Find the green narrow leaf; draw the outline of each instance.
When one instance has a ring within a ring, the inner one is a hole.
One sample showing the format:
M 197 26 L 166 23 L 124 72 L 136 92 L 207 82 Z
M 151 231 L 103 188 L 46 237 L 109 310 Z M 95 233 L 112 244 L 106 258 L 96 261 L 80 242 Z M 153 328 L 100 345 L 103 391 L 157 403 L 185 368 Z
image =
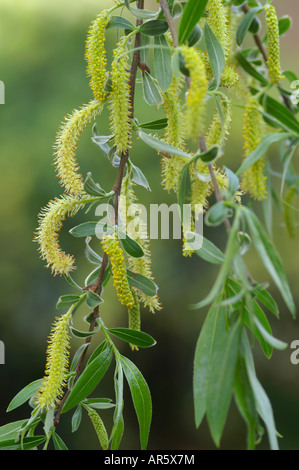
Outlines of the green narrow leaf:
M 96 293 L 91 291 L 92 290 L 88 290 L 87 293 L 86 298 L 86 302 L 87 306 L 91 309 L 93 309 L 103 302 L 102 298 Z
M 213 89 L 218 87 L 220 83 L 225 63 L 225 57 L 224 52 L 220 43 L 208 24 L 209 23 L 205 23 L 204 34 L 205 42 L 210 63 L 213 72 L 214 80 L 211 86 Z
M 128 383 L 130 388 L 131 394 L 139 424 L 140 436 L 141 449 L 146 450 L 147 446 L 152 416 L 152 406 L 151 395 L 147 384 L 143 376 L 134 363 L 123 356 L 121 358 L 121 364 Z
M 110 347 L 105 350 L 91 362 L 89 364 L 85 369 L 75 384 L 68 397 L 63 407 L 62 412 L 65 412 L 77 405 L 91 393 L 101 380 L 108 369 L 112 359 L 112 348 Z
M 108 330 L 108 331 L 119 338 L 129 343 L 129 344 L 133 344 L 137 346 L 142 348 L 146 348 L 151 347 L 156 344 L 156 342 L 154 338 L 146 333 L 141 331 L 138 331 L 127 328 L 112 328 Z
M 8 406 L 6 411 L 8 412 L 13 410 L 24 404 L 26 402 L 36 393 L 37 393 L 40 387 L 43 380 L 44 379 L 39 379 L 32 382 L 22 389 L 11 401 Z M 1 427 L 0 429 L 0 437 L 1 435 Z
M 244 161 L 239 168 L 236 173 L 238 176 L 241 174 L 255 163 L 262 157 L 266 154 L 271 145 L 278 142 L 287 139 L 292 135 L 289 133 L 274 133 L 272 134 L 268 134 L 264 137 L 259 145 Z
M 81 297 L 82 296 L 76 295 L 69 294 L 61 296 L 60 297 L 56 305 L 56 308 L 59 309 L 63 308 L 67 308 L 74 304 L 78 302 Z
M 255 214 L 249 209 L 244 207 L 243 210 L 247 220 L 255 247 L 265 267 L 268 271 L 280 292 L 293 317 L 296 317 L 296 308 L 290 288 L 280 257 L 273 245 L 267 236 L 261 224 Z
M 150 279 L 149 278 L 138 273 L 135 273 L 129 270 L 127 270 L 127 275 L 128 281 L 131 286 L 136 288 L 140 290 L 145 294 L 151 297 L 155 296 L 157 293 L 158 288 L 156 284 Z
M 119 230 L 118 231 L 119 239 L 122 245 L 124 250 L 131 256 L 135 258 L 140 258 L 144 256 L 144 252 L 143 249 L 140 244 L 133 239 L 127 234 Z
M 44 442 L 46 440 L 46 436 L 35 436 L 31 437 L 24 437 L 21 444 L 21 442 L 15 442 L 15 440 L 11 440 L 3 441 L 0 442 L 0 450 L 29 450 L 33 449 Z
M 142 131 L 138 131 L 138 135 L 143 142 L 144 142 L 149 146 L 159 151 L 172 155 L 180 156 L 181 157 L 190 159 L 191 157 L 190 155 L 183 151 L 174 147 L 169 145 L 157 138 L 147 134 Z
M 110 437 L 111 443 L 111 450 L 118 450 L 123 434 L 124 430 L 123 409 L 123 370 L 120 362 L 117 358 L 117 366 L 115 371 L 114 378 L 115 397 L 116 405 L 114 414 L 113 419 L 113 426 Z
M 139 128 L 143 129 L 156 130 L 161 130 L 166 128 L 167 126 L 168 121 L 167 118 L 163 118 L 161 119 L 160 119 L 148 122 L 141 124 L 139 124 Z
M 180 23 L 179 28 L 179 44 L 182 44 L 187 41 L 195 26 L 203 15 L 208 2 L 208 0 L 189 0 L 186 4 L 184 10 Z
M 225 261 L 225 257 L 222 251 L 215 245 L 210 241 L 207 238 L 203 237 L 203 240 L 202 247 L 194 252 L 201 258 L 210 263 L 215 264 L 221 264 Z
M 197 342 L 194 359 L 193 380 L 193 386 L 194 406 L 196 427 L 198 428 L 201 423 L 206 411 L 208 391 L 208 384 L 211 360 L 215 350 L 220 340 L 225 332 L 226 325 L 225 310 L 218 304 L 214 304 L 210 309 L 204 323 Z
M 146 70 L 142 78 L 143 89 L 143 93 L 144 99 L 149 106 L 156 106 L 163 103 L 163 99 L 154 79 L 152 77 Z
M 165 33 L 168 29 L 168 25 L 166 21 L 162 20 L 150 20 L 146 22 L 145 22 L 140 26 L 139 30 L 142 34 L 150 36 L 160 36 Z
M 57 433 L 53 433 L 52 437 L 55 449 L 56 450 L 68 450 L 67 446 L 66 445 L 62 439 Z
M 259 8 L 252 8 L 250 11 L 245 14 L 240 23 L 237 32 L 237 37 L 236 35 L 237 41 L 237 46 L 241 46 L 246 35 L 255 16 L 261 9 Z
M 272 117 L 277 121 L 287 130 L 292 131 L 299 135 L 299 123 L 295 116 L 286 106 L 282 104 L 278 101 L 270 96 L 266 95 L 260 97 L 260 101 L 264 108 L 266 114 Z
M 164 36 L 156 36 L 154 39 L 154 43 L 157 47 L 154 50 L 154 63 L 155 75 L 158 82 L 160 88 L 162 92 L 166 92 L 170 85 L 172 81 L 173 74 L 171 62 L 172 62 L 170 48 L 167 49 L 168 44 Z M 159 46 L 163 46 L 160 49 Z
M 109 20 L 108 24 L 106 28 L 108 29 L 113 28 L 125 29 L 131 31 L 135 30 L 134 29 L 134 27 L 132 23 L 125 18 L 124 18 L 120 16 L 111 16 Z
M 265 424 L 267 429 L 271 450 L 279 450 L 276 427 L 275 424 L 272 407 L 269 399 L 265 391 L 256 376 L 252 354 L 249 343 L 247 337 L 243 331 L 242 343 L 243 351 L 243 356 L 249 380 L 254 396 L 258 413 L 259 413 Z
M 256 79 L 264 85 L 269 85 L 269 84 L 268 80 L 251 65 L 251 64 L 244 56 L 241 52 L 236 52 L 236 57 L 240 65 L 244 70 L 246 72 L 251 76 Z
M 24 419 L 25 420 L 20 420 L 9 423 L 0 427 L 0 442 L 3 441 L 13 440 L 16 439 L 22 427 L 26 424 L 28 420 Z
M 213 356 L 209 376 L 207 407 L 207 417 L 211 434 L 216 445 L 219 446 L 232 395 L 237 360 L 241 335 L 242 325 L 239 320 L 222 338 Z

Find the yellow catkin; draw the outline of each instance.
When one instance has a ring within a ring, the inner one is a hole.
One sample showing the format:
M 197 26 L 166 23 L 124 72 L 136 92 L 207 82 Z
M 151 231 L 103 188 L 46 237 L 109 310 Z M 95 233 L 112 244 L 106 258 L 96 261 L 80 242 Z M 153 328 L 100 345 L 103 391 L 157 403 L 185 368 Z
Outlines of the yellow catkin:
M 183 56 L 185 60 L 185 66 L 189 71 L 191 83 L 187 94 L 185 120 L 186 136 L 191 138 L 196 142 L 202 130 L 205 112 L 205 100 L 208 88 L 208 80 L 206 74 L 205 66 L 198 52 L 194 49 L 183 45 L 182 50 Z
M 280 58 L 280 45 L 279 30 L 278 21 L 276 13 L 275 7 L 269 4 L 266 8 L 267 39 L 268 53 L 268 59 L 267 64 L 271 83 L 277 83 L 283 77 L 281 73 Z
M 98 115 L 101 110 L 103 105 L 98 100 L 93 100 L 79 109 L 79 110 L 76 109 L 69 115 L 65 119 L 62 123 L 56 137 L 56 140 L 54 145 L 55 151 L 54 155 L 57 174 L 60 180 L 61 185 L 65 187 L 66 192 L 79 197 L 83 192 L 83 179 L 81 173 L 80 175 L 76 157 L 77 147 L 79 139 L 83 131 L 90 122 Z
M 109 440 L 107 432 L 103 421 L 99 415 L 95 410 L 91 409 L 89 409 L 88 414 L 92 423 L 96 433 L 99 440 L 99 442 L 103 450 L 108 450 L 109 446 Z
M 184 135 L 185 137 L 184 126 L 183 111 L 180 98 L 182 83 L 180 79 L 174 76 L 171 84 L 167 92 L 163 96 L 163 105 L 167 122 L 167 126 L 164 133 L 164 141 L 168 144 L 179 149 L 184 149 Z M 185 162 L 183 158 L 172 155 L 166 156 L 168 157 L 162 156 L 162 186 L 168 191 L 177 190 L 181 169 Z
M 294 201 L 297 191 L 296 186 L 291 186 L 293 187 L 290 187 L 287 193 L 284 203 L 284 217 L 287 230 L 288 233 L 290 238 L 295 238 L 296 232 L 295 214 L 294 207 Z
M 93 92 L 94 98 L 100 101 L 104 100 L 105 94 L 104 88 L 106 77 L 106 69 L 107 63 L 105 45 L 105 33 L 109 18 L 109 11 L 103 10 L 92 23 L 89 30 L 86 42 L 85 56 L 87 63 L 87 74 L 90 78 L 90 86 Z
M 141 275 L 145 276 L 154 281 L 155 280 L 152 271 L 152 263 L 150 247 L 150 242 L 144 221 L 138 215 L 138 205 L 137 205 L 132 183 L 128 175 L 124 180 L 122 185 L 119 209 L 121 217 L 125 222 L 127 230 L 131 223 L 134 221 L 133 225 L 139 229 L 137 233 L 132 233 L 128 229 L 128 235 L 139 243 L 143 250 L 145 256 L 138 258 L 128 256 L 128 265 L 130 270 Z M 157 310 L 161 310 L 161 306 L 158 295 L 150 296 L 138 290 L 136 293 L 138 300 L 153 313 Z
M 132 308 L 134 305 L 134 300 L 128 281 L 127 277 L 126 266 L 123 251 L 120 246 L 120 243 L 115 232 L 106 236 L 103 239 L 101 243 L 104 251 L 109 257 L 111 262 L 113 279 L 117 294 L 119 300 L 122 305 L 126 305 L 128 308 Z
M 229 28 L 229 22 L 227 9 L 224 6 L 222 0 L 209 0 L 207 7 L 207 21 L 211 29 L 219 41 L 223 49 L 226 58 L 230 57 L 231 51 L 231 40 Z
M 66 384 L 68 368 L 69 354 L 69 341 L 70 337 L 69 332 L 69 326 L 72 316 L 70 309 L 68 312 L 61 317 L 57 319 L 53 325 L 49 340 L 49 344 L 47 350 L 47 360 L 44 379 L 40 388 L 36 396 L 36 404 L 43 410 L 48 410 L 54 408 L 60 400 L 63 390 Z
M 38 244 L 41 258 L 47 262 L 47 267 L 50 267 L 54 275 L 58 274 L 62 275 L 68 273 L 74 269 L 74 259 L 72 255 L 67 254 L 60 248 L 58 234 L 62 226 L 62 222 L 65 220 L 66 216 L 73 216 L 78 212 L 80 208 L 84 207 L 84 202 L 68 195 L 64 195 L 49 202 L 47 206 L 40 211 L 39 218 L 39 225 L 36 231 L 35 240 Z
M 115 145 L 119 153 L 124 152 L 131 146 L 131 121 L 130 116 L 131 112 L 130 103 L 130 90 L 129 79 L 130 75 L 128 59 L 128 54 L 122 55 L 125 51 L 125 50 L 121 41 L 113 52 L 114 60 L 113 58 L 111 75 L 112 85 L 111 98 L 110 102 L 111 118 L 110 116 L 112 130 L 115 137 Z
M 206 144 L 208 149 L 216 145 L 220 146 L 219 156 L 221 156 L 223 152 L 223 145 L 226 139 L 229 134 L 231 125 L 232 118 L 231 101 L 227 98 L 221 100 L 222 119 L 217 111 L 213 116 L 211 123 L 206 136 Z
M 248 157 L 257 147 L 261 143 L 263 125 L 262 118 L 258 108 L 258 104 L 255 98 L 251 97 L 245 108 L 243 134 L 245 144 L 244 142 L 245 157 Z M 267 197 L 266 182 L 266 177 L 264 173 L 265 165 L 265 157 L 262 157 L 243 173 L 242 182 L 242 186 L 246 192 L 248 192 L 253 199 L 260 201 Z

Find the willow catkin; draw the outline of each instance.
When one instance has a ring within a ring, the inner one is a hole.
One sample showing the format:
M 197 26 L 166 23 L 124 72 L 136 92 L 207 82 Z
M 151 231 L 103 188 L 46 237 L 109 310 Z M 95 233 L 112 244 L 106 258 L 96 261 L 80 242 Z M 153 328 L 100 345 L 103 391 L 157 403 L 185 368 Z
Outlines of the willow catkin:
M 133 190 L 133 184 L 128 175 L 124 180 L 122 186 L 119 207 L 119 212 L 126 225 L 126 231 L 129 231 L 129 225 L 133 222 L 135 227 L 138 227 L 138 233 L 127 233 L 143 248 L 144 256 L 137 258 L 128 255 L 128 266 L 130 270 L 138 274 L 140 274 L 154 281 L 154 277 L 152 271 L 152 263 L 150 247 L 150 242 L 145 223 L 138 214 L 138 206 L 136 203 L 136 197 Z M 136 291 L 137 299 L 147 308 L 153 313 L 156 311 L 161 310 L 161 306 L 158 294 L 151 296 L 147 295 L 140 290 Z
M 89 30 L 86 42 L 85 56 L 87 63 L 87 74 L 90 78 L 90 86 L 93 92 L 95 99 L 101 101 L 105 98 L 105 93 L 104 89 L 106 77 L 106 69 L 107 63 L 105 45 L 105 33 L 107 25 L 109 21 L 109 11 L 103 10 L 92 23 Z
M 258 108 L 258 103 L 254 97 L 251 97 L 245 107 L 243 133 L 245 157 L 248 157 L 257 147 L 261 143 L 263 125 L 262 118 Z M 243 173 L 242 182 L 242 186 L 250 195 L 254 200 L 261 201 L 267 197 L 266 182 L 266 177 L 264 172 L 265 168 L 265 157 L 262 157 Z
M 122 40 L 113 51 L 113 58 L 111 75 L 112 85 L 110 104 L 110 108 L 111 112 L 110 117 L 112 131 L 115 139 L 115 145 L 119 153 L 125 152 L 131 146 L 131 121 L 130 117 L 131 113 L 130 96 L 130 83 L 129 85 L 130 71 L 127 53 L 124 56 L 125 50 Z
M 54 275 L 58 274 L 62 275 L 68 273 L 74 269 L 74 257 L 65 253 L 61 248 L 59 242 L 58 235 L 64 221 L 67 216 L 71 217 L 75 215 L 80 209 L 84 207 L 84 201 L 69 195 L 64 195 L 59 198 L 56 198 L 48 203 L 48 205 L 42 209 L 39 215 L 39 225 L 36 231 L 35 240 L 39 246 L 39 251 L 41 258 L 47 262 L 47 267 L 50 267 Z
M 206 106 L 205 105 L 205 101 L 208 89 L 208 81 L 204 63 L 199 54 L 194 48 L 183 46 L 181 51 L 185 61 L 185 66 L 188 70 L 190 75 L 190 86 L 187 93 L 186 103 L 185 122 L 186 137 L 189 137 L 196 141 L 201 133 L 203 126 Z
M 223 0 L 209 0 L 207 6 L 207 16 L 206 20 L 221 45 L 224 52 L 226 58 L 230 57 L 231 51 L 231 40 L 229 28 L 229 21 L 228 14 L 227 10 L 223 4 Z
M 267 35 L 268 57 L 267 65 L 271 83 L 276 83 L 283 78 L 281 73 L 280 58 L 280 42 L 278 21 L 276 12 L 275 7 L 271 5 L 266 5 L 266 15 Z
M 133 307 L 128 308 L 128 328 L 136 331 L 140 331 L 141 329 L 141 320 L 140 305 L 138 297 L 136 291 L 133 290 L 135 289 L 131 289 L 134 300 L 134 303 Z M 136 345 L 130 344 L 131 349 L 134 350 L 138 350 L 138 348 Z
M 206 143 L 208 150 L 217 144 L 220 148 L 218 156 L 222 155 L 223 151 L 222 149 L 224 142 L 229 134 L 231 125 L 232 117 L 231 101 L 227 98 L 223 98 L 220 103 L 221 117 L 218 111 L 213 115 L 212 120 L 206 135 Z
M 134 305 L 134 299 L 128 281 L 126 269 L 125 261 L 122 248 L 120 247 L 120 243 L 115 232 L 112 234 L 106 235 L 103 239 L 101 243 L 104 251 L 109 257 L 111 262 L 113 279 L 117 294 L 119 300 L 121 304 L 125 305 L 129 308 L 132 308 Z
M 68 368 L 69 354 L 69 343 L 70 337 L 69 330 L 69 326 L 72 316 L 70 309 L 66 314 L 56 320 L 52 327 L 51 333 L 49 339 L 49 344 L 47 350 L 47 360 L 46 364 L 45 375 L 40 388 L 36 396 L 36 404 L 43 410 L 48 410 L 55 407 L 61 397 L 61 395 L 66 384 Z
M 100 444 L 103 450 L 108 450 L 109 446 L 109 441 L 108 434 L 103 421 L 99 415 L 95 410 L 91 409 L 88 410 L 88 415 L 92 423 L 98 438 Z
M 59 179 L 61 184 L 68 193 L 78 197 L 83 193 L 84 187 L 82 175 L 79 173 L 79 169 L 76 158 L 77 147 L 79 139 L 83 131 L 100 112 L 102 108 L 103 104 L 97 100 L 93 100 L 78 110 L 76 109 L 70 114 L 63 121 L 57 134 L 54 146 L 55 150 L 54 156 L 55 158 L 54 162 Z

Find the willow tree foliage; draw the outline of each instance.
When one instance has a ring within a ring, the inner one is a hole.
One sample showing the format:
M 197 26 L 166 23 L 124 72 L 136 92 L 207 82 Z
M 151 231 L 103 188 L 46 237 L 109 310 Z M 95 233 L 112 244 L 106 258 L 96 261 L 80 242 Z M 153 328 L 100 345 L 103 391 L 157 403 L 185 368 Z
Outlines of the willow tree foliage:
M 271 449 L 278 449 L 278 434 L 270 401 L 256 374 L 252 349 L 256 339 L 268 359 L 274 349 L 284 349 L 287 345 L 273 336 L 268 316 L 279 316 L 278 306 L 263 280 L 256 281 L 249 272 L 244 255 L 254 249 L 281 294 L 291 314 L 295 318 L 295 306 L 280 257 L 272 241 L 271 205 L 274 199 L 282 210 L 289 234 L 293 237 L 295 228 L 293 203 L 298 190 L 291 160 L 299 141 L 298 107 L 291 99 L 290 86 L 282 85 L 282 78 L 291 83 L 296 79 L 294 72 L 280 70 L 280 37 L 291 26 L 289 17 L 277 18 L 274 1 L 240 0 L 160 0 L 153 11 L 145 8 L 144 1 L 115 0 L 93 20 L 87 34 L 85 60 L 92 98 L 89 102 L 74 110 L 62 121 L 55 141 L 54 164 L 63 191 L 41 210 L 35 238 L 41 257 L 54 275 L 64 276 L 74 291 L 58 298 L 57 309 L 65 312 L 56 318 L 50 334 L 44 378 L 31 383 L 17 394 L 8 406 L 8 412 L 28 401 L 32 411 L 28 419 L 11 423 L 0 429 L 1 448 L 14 449 L 46 448 L 52 439 L 56 449 L 67 449 L 59 434 L 59 424 L 65 413 L 72 413 L 72 431 L 79 429 L 83 412 L 89 416 L 102 449 L 118 449 L 124 432 L 123 399 L 124 381 L 128 383 L 138 419 L 141 449 L 146 449 L 151 425 L 152 407 L 149 387 L 136 365 L 119 351 L 114 338 L 125 341 L 134 349 L 154 346 L 155 339 L 141 330 L 140 307 L 152 312 L 162 309 L 152 269 L 149 236 L 136 212 L 138 205 L 134 187 L 140 185 L 147 189 L 149 185 L 142 169 L 142 158 L 134 157 L 133 149 L 137 139 L 161 160 L 161 186 L 173 195 L 182 216 L 185 205 L 191 206 L 191 223 L 181 222 L 183 257 L 196 256 L 219 267 L 218 274 L 208 295 L 191 307 L 198 310 L 209 306 L 195 349 L 193 387 L 195 424 L 199 427 L 205 415 L 214 443 L 219 446 L 232 397 L 248 427 L 247 449 L 254 449 L 266 428 Z M 81 237 L 91 270 L 83 286 L 77 284 L 72 273 L 75 267 L 75 258 L 60 248 L 59 235 L 64 219 L 81 213 L 82 222 L 69 231 L 75 237 Z M 97 145 L 103 159 L 108 158 L 116 172 L 107 193 L 108 182 L 95 169 L 83 177 L 77 161 L 77 146 L 86 127 L 90 129 L 92 143 Z M 101 319 L 101 305 L 105 298 L 104 287 L 113 282 L 118 300 L 128 311 L 128 317 L 119 328 L 111 328 Z M 243 157 L 236 172 L 226 165 L 226 143 L 232 131 L 236 106 L 243 114 L 243 147 L 236 152 Z M 227 237 L 225 252 L 195 230 L 196 221 L 203 213 L 205 225 L 216 230 L 224 223 Z M 145 103 L 158 112 L 156 120 L 145 122 L 135 111 L 135 89 L 141 88 Z M 114 366 L 114 398 L 94 398 L 94 390 Z M 106 201 L 113 209 L 110 221 L 101 224 L 90 215 L 95 206 Z M 278 142 L 281 171 L 273 171 L 268 150 Z M 111 29 L 119 30 L 108 67 L 106 39 Z M 110 135 L 100 135 L 101 115 L 106 108 L 110 116 Z M 84 319 L 87 325 L 84 332 L 74 327 L 74 319 L 81 318 L 82 305 L 91 311 Z M 106 430 L 102 410 L 112 408 L 113 428 Z M 71 352 L 71 334 L 83 341 L 77 351 Z M 281 179 L 280 196 L 272 184 L 274 176 Z M 260 220 L 255 211 L 262 204 L 266 220 Z M 130 221 L 138 224 L 140 230 L 128 232 Z M 201 248 L 195 249 L 191 241 L 200 238 Z M 87 354 L 92 340 L 96 344 L 93 353 Z

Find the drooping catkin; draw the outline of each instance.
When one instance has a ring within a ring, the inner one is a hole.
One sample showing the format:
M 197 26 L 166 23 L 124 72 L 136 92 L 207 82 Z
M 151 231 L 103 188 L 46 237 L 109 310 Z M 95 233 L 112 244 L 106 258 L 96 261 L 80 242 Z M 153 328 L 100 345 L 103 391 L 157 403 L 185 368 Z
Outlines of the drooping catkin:
M 283 78 L 281 73 L 280 56 L 280 42 L 278 20 L 275 8 L 273 5 L 266 5 L 266 15 L 267 35 L 268 57 L 267 65 L 271 83 L 276 83 Z
M 108 450 L 109 446 L 109 441 L 108 434 L 103 421 L 99 415 L 95 410 L 91 409 L 89 409 L 88 414 L 92 423 L 96 433 L 99 440 L 99 442 L 103 450 Z
M 66 384 L 68 368 L 69 354 L 69 343 L 70 337 L 69 330 L 69 326 L 72 316 L 71 310 L 70 310 L 54 322 L 49 339 L 49 344 L 47 350 L 47 359 L 44 379 L 43 379 L 42 384 L 36 396 L 36 404 L 43 410 L 48 410 L 55 407 L 59 401 L 64 388 Z
M 189 71 L 191 83 L 187 94 L 186 103 L 185 122 L 186 138 L 190 137 L 196 142 L 202 130 L 205 113 L 205 103 L 208 87 L 208 80 L 206 74 L 205 66 L 198 52 L 194 48 L 183 46 L 182 49 L 182 53 L 185 60 L 185 66 Z
M 220 151 L 218 155 L 222 155 L 223 151 L 222 149 L 224 142 L 229 134 L 231 125 L 232 118 L 231 101 L 227 98 L 222 98 L 220 105 L 220 114 L 218 111 L 213 115 L 211 123 L 206 136 L 206 144 L 208 149 L 216 145 L 220 146 Z
M 223 6 L 223 0 L 209 0 L 207 7 L 207 21 L 211 29 L 217 38 L 221 45 L 223 49 L 226 58 L 230 57 L 231 51 L 231 40 L 229 28 L 229 22 L 228 13 L 227 9 Z
M 112 131 L 115 137 L 115 144 L 119 153 L 124 152 L 131 146 L 131 121 L 130 117 L 131 113 L 130 96 L 130 88 L 129 81 L 130 75 L 128 59 L 128 54 L 122 55 L 125 51 L 125 49 L 122 40 L 113 51 L 113 58 L 111 75 L 112 87 L 110 105 L 111 114 L 110 117 Z
M 263 123 L 261 115 L 258 108 L 258 103 L 254 97 L 251 97 L 245 107 L 243 133 L 245 157 L 248 157 L 257 147 L 261 141 L 263 129 Z M 266 182 L 267 179 L 264 173 L 265 167 L 265 157 L 261 157 L 258 161 L 251 166 L 243 173 L 242 180 L 242 186 L 246 192 L 248 192 L 253 199 L 260 201 L 267 197 Z
M 165 130 L 163 139 L 168 144 L 179 149 L 184 149 L 184 139 L 185 135 L 184 126 L 184 119 L 182 106 L 180 96 L 182 85 L 181 79 L 174 76 L 171 85 L 165 94 L 163 94 L 163 105 L 167 122 L 167 126 Z M 182 167 L 185 163 L 183 158 L 172 155 L 162 156 L 162 186 L 168 191 L 172 190 L 177 191 L 180 174 Z
M 117 294 L 119 300 L 121 304 L 125 305 L 129 308 L 132 308 L 134 305 L 134 299 L 128 281 L 125 261 L 122 249 L 120 246 L 120 243 L 115 232 L 113 234 L 109 234 L 105 236 L 102 240 L 101 244 L 104 251 L 109 257 L 111 262 L 113 279 Z
M 90 78 L 90 85 L 95 99 L 101 101 L 104 99 L 105 95 L 104 87 L 106 78 L 106 69 L 107 63 L 105 45 L 105 33 L 107 25 L 109 21 L 109 11 L 103 10 L 92 23 L 89 30 L 86 42 L 85 56 L 87 63 L 87 74 Z
M 144 253 L 144 256 L 137 258 L 128 255 L 128 266 L 131 271 L 142 275 L 154 281 L 154 277 L 152 271 L 152 263 L 149 238 L 144 220 L 138 214 L 139 210 L 133 188 L 133 184 L 128 174 L 124 180 L 122 186 L 119 207 L 119 212 L 126 225 L 125 230 L 142 248 Z M 161 310 L 161 306 L 157 292 L 153 297 L 146 294 L 140 290 L 136 290 L 136 294 L 139 301 L 153 313 L 157 310 Z M 138 231 L 134 233 L 131 233 L 130 226 L 138 227 Z
M 295 210 L 294 209 L 294 200 L 297 192 L 297 188 L 295 186 L 291 186 L 293 187 L 290 187 L 286 195 L 285 200 L 283 205 L 284 211 L 284 218 L 288 234 L 290 238 L 295 238 L 296 232 Z
M 77 197 L 83 193 L 84 188 L 82 175 L 79 172 L 79 168 L 76 159 L 77 146 L 80 137 L 83 131 L 86 127 L 101 111 L 103 104 L 97 100 L 93 100 L 79 109 L 80 110 L 75 109 L 70 115 L 66 116 L 65 120 L 63 121 L 57 134 L 54 146 L 55 150 L 54 157 L 55 158 L 54 163 L 56 167 L 57 174 L 60 180 L 61 185 L 64 186 L 67 192 Z
M 47 267 L 50 267 L 54 275 L 58 274 L 62 275 L 68 273 L 74 269 L 74 257 L 65 253 L 61 248 L 59 244 L 58 234 L 62 226 L 62 222 L 65 220 L 66 216 L 72 217 L 82 208 L 84 207 L 84 201 L 69 195 L 64 195 L 59 198 L 56 198 L 48 203 L 48 205 L 42 209 L 39 215 L 39 225 L 36 231 L 35 240 L 38 244 L 41 258 L 47 262 Z

